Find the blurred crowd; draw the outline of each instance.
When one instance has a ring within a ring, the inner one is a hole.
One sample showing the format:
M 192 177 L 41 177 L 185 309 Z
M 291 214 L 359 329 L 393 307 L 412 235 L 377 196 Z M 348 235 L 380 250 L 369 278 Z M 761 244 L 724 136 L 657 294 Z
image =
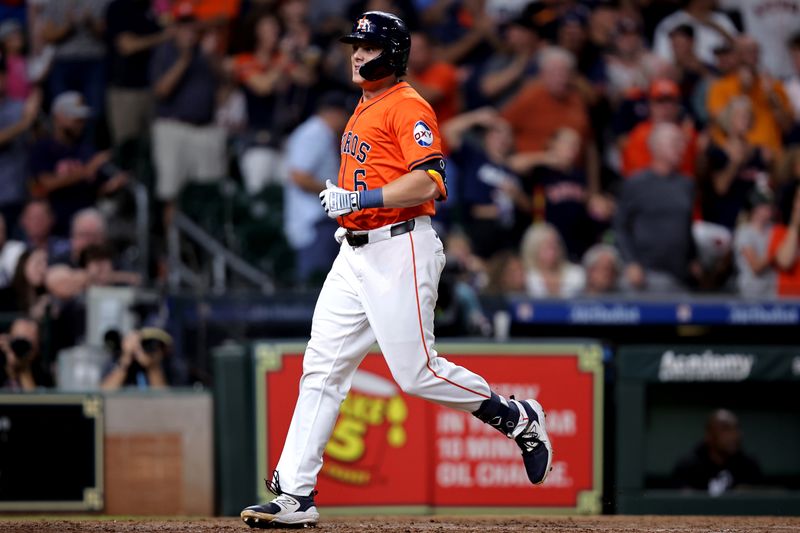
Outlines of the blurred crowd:
M 359 0 L 328 2 L 317 0 L 0 0 L 0 308 L 35 318 L 54 317 L 57 345 L 67 347 L 81 339 L 83 315 L 72 312 L 92 285 L 160 284 L 166 277 L 162 233 L 172 220 L 180 194 L 191 183 L 209 184 L 232 179 L 249 196 L 276 188 L 282 192 L 283 233 L 259 235 L 264 242 L 282 239 L 294 253 L 291 284 L 301 287 L 319 283 L 335 257 L 334 226 L 319 207 L 317 195 L 338 172 L 341 133 L 359 95 L 349 80 L 349 48 L 336 42 L 360 12 L 375 9 L 400 14 L 413 32 L 407 80 L 430 102 L 437 114 L 447 156 L 450 199 L 439 206 L 435 223 L 446 241 L 448 260 L 442 299 L 469 303 L 478 294 L 528 294 L 531 298 L 712 292 L 754 298 L 799 296 L 800 166 L 800 0 Z M 148 185 L 154 222 L 151 277 L 130 273 L 131 258 L 110 237 L 129 230 L 116 219 L 136 182 Z M 138 165 L 121 159 L 132 152 L 152 167 L 154 180 L 143 181 Z

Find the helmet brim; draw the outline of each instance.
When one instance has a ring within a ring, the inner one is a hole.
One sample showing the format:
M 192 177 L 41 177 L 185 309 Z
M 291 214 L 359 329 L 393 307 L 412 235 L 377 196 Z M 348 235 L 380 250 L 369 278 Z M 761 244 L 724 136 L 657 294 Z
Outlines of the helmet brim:
M 339 38 L 340 43 L 350 44 L 354 44 L 369 43 L 375 45 L 380 48 L 384 48 L 384 45 L 374 39 L 367 37 L 362 34 L 355 33 L 351 33 Z

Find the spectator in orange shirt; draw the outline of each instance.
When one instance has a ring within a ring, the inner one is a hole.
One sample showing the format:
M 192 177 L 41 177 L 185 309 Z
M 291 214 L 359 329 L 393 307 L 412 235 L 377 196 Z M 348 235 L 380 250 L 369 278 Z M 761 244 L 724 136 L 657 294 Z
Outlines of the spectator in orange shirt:
M 556 47 L 548 47 L 541 51 L 539 57 L 539 75 L 534 80 L 527 82 L 519 92 L 502 110 L 502 115 L 511 125 L 514 136 L 516 152 L 543 152 L 556 131 L 565 127 L 577 131 L 583 141 L 583 165 L 587 175 L 587 183 L 590 194 L 599 193 L 599 159 L 592 135 L 587 107 L 579 89 L 575 86 L 575 60 L 572 54 L 562 48 Z
M 460 108 L 457 71 L 453 65 L 437 60 L 433 44 L 427 33 L 412 33 L 408 69 L 406 79 L 432 107 L 437 116 L 440 124 L 445 122 L 457 114 Z
M 778 271 L 778 296 L 789 297 L 800 297 L 800 186 L 795 187 L 793 204 L 787 225 L 780 224 L 775 226 L 771 235 L 768 250 L 768 255 Z
M 636 126 L 623 144 L 622 157 L 622 173 L 626 178 L 650 166 L 652 161 L 652 156 L 649 146 L 649 139 L 654 126 L 660 123 L 670 123 L 679 124 L 685 133 L 686 143 L 679 169 L 681 174 L 691 177 L 695 177 L 695 162 L 697 153 L 698 135 L 688 118 L 682 118 L 681 96 L 679 87 L 674 81 L 664 78 L 654 80 L 649 90 L 649 118 Z
M 782 83 L 759 69 L 759 45 L 752 37 L 742 36 L 736 42 L 739 64 L 737 69 L 716 81 L 710 87 L 707 99 L 708 114 L 717 123 L 712 130 L 712 136 L 717 143 L 722 142 L 724 135 L 719 126 L 718 119 L 728 103 L 737 96 L 745 96 L 750 99 L 754 115 L 754 121 L 747 138 L 752 144 L 769 148 L 775 153 L 780 153 L 782 148 L 782 135 L 791 129 L 793 124 L 790 104 Z
M 591 138 L 589 117 L 586 106 L 580 92 L 573 84 L 575 60 L 571 53 L 559 47 L 549 47 L 540 52 L 539 60 L 540 73 L 534 80 L 527 82 L 520 91 L 502 110 L 503 117 L 512 125 L 517 152 L 540 152 L 546 149 L 548 142 L 559 128 L 568 127 L 576 130 L 586 142 Z

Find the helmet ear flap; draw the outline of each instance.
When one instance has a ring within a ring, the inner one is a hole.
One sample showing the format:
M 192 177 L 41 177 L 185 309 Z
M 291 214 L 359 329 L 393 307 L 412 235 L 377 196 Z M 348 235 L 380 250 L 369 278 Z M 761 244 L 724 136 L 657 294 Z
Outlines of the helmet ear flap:
M 360 76 L 369 81 L 375 81 L 389 76 L 396 73 L 390 57 L 390 56 L 385 49 L 379 56 L 362 65 L 359 69 Z

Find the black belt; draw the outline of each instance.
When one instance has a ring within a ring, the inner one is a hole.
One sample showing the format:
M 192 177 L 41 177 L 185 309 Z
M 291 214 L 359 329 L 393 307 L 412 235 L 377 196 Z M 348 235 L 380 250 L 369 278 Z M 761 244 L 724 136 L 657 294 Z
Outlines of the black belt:
M 350 230 L 348 230 L 345 237 L 349 245 L 354 248 L 363 246 L 369 243 L 369 233 L 356 233 Z M 395 225 L 390 228 L 390 237 L 394 237 L 413 231 L 415 224 L 415 219 L 411 219 L 407 221 Z

